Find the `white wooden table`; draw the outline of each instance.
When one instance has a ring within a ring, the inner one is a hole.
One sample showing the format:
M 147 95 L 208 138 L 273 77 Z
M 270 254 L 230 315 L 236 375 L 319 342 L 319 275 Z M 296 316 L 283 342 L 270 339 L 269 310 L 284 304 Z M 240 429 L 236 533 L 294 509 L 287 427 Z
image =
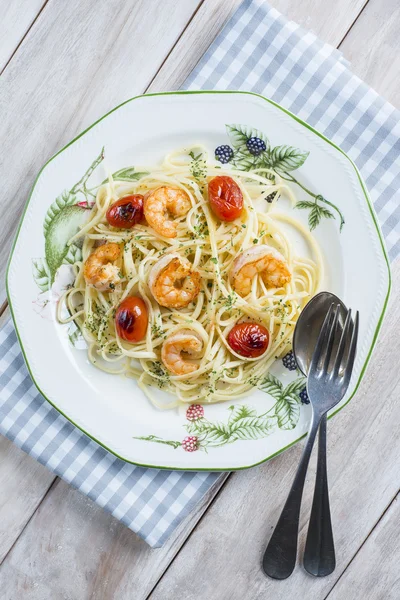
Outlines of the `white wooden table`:
M 355 400 L 329 424 L 329 464 L 332 508 L 338 559 L 336 571 L 329 577 L 315 580 L 298 567 L 291 578 L 281 583 L 266 579 L 260 569 L 260 558 L 268 536 L 276 521 L 300 455 L 300 445 L 254 469 L 232 474 L 218 484 L 161 549 L 154 550 L 81 494 L 73 490 L 5 439 L 0 437 L 0 597 L 5 600 L 111 599 L 124 600 L 193 600 L 323 599 L 336 600 L 398 600 L 400 596 L 399 562 L 400 474 L 400 372 L 399 365 L 400 345 L 400 261 L 393 266 L 394 288 L 391 304 L 371 365 Z M 11 241 L 34 176 L 42 164 L 60 147 L 113 106 L 134 94 L 178 88 L 241 0 L 2 0 L 0 4 L 0 165 L 0 303 L 3 322 L 9 314 L 5 301 L 4 272 Z M 391 102 L 400 107 L 400 0 L 269 0 L 277 9 L 340 49 L 352 64 L 351 68 Z M 309 513 L 315 467 L 312 462 L 305 494 L 300 543 L 304 543 L 305 516 Z

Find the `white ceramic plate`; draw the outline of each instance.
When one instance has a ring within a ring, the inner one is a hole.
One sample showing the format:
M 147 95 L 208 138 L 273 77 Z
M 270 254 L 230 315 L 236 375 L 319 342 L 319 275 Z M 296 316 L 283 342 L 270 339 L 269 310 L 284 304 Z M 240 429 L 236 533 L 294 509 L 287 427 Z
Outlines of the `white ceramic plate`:
M 29 370 L 39 390 L 57 409 L 98 443 L 125 460 L 142 465 L 176 469 L 232 470 L 252 466 L 266 460 L 299 440 L 307 432 L 311 407 L 301 404 L 299 395 L 304 385 L 298 374 L 277 361 L 272 370 L 278 382 L 267 384 L 265 391 L 257 390 L 244 400 L 208 406 L 185 415 L 185 410 L 159 411 L 150 404 L 133 380 L 105 374 L 88 363 L 86 352 L 73 347 L 68 337 L 68 326 L 60 326 L 55 319 L 55 306 L 71 256 L 64 256 L 64 240 L 79 219 L 80 202 L 85 201 L 86 190 L 80 179 L 104 146 L 106 160 L 97 166 L 90 177 L 90 186 L 100 183 L 105 177 L 104 162 L 113 172 L 132 165 L 154 164 L 173 148 L 204 143 L 212 155 L 217 145 L 230 143 L 225 124 L 243 124 L 264 133 L 273 147 L 289 145 L 291 150 L 279 148 L 274 155 L 281 167 L 315 195 L 323 195 L 316 202 L 337 218 L 326 218 L 329 214 L 319 211 L 321 221 L 313 232 L 323 251 L 326 264 L 325 288 L 339 295 L 347 305 L 360 311 L 359 348 L 350 390 L 336 411 L 353 396 L 365 370 L 382 321 L 390 290 L 390 274 L 384 245 L 366 189 L 354 164 L 341 150 L 309 126 L 273 102 L 255 94 L 239 92 L 173 92 L 133 98 L 107 114 L 64 148 L 46 164 L 38 175 L 24 213 L 11 255 L 7 278 L 8 296 L 17 331 Z M 304 205 L 302 210 L 290 209 L 283 199 L 278 209 L 294 211 L 307 227 L 312 205 Z M 314 202 L 315 198 L 297 187 L 296 192 L 299 200 Z M 49 291 L 49 278 L 61 259 L 66 265 L 59 270 Z M 180 444 L 186 436 L 193 436 L 197 451 L 187 452 L 190 443 Z M 297 148 L 310 153 L 303 165 L 293 170 L 303 160 Z M 339 232 L 338 210 L 344 215 L 345 224 Z M 53 252 L 48 257 L 48 249 L 50 239 Z M 126 177 L 135 176 L 132 171 L 125 171 Z

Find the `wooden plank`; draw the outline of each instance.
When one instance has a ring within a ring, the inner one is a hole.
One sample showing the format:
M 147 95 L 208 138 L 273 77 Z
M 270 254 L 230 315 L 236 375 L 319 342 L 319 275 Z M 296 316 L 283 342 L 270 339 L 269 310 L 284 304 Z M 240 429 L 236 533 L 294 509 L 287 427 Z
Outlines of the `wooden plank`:
M 23 530 L 55 479 L 54 474 L 49 471 L 3 436 L 0 436 L 0 564 Z M 8 308 L 0 318 L 0 329 L 10 316 Z
M 297 0 L 268 0 L 270 4 L 276 8 L 286 16 L 295 22 L 312 31 L 325 42 L 337 47 L 364 7 L 369 0 L 335 0 L 335 2 L 329 2 L 317 0 L 303 0 L 300 2 Z
M 54 474 L 49 471 L 3 436 L 0 436 L 0 556 L 0 564 L 9 550 L 18 538 L 55 479 Z
M 242 0 L 206 0 L 202 4 L 194 17 L 174 47 L 170 55 L 164 63 L 149 87 L 147 92 L 154 92 L 175 89 L 179 89 L 230 17 L 242 2 Z
M 392 503 L 331 592 L 327 597 L 327 600 L 341 600 L 350 596 L 351 591 L 357 590 L 357 597 L 366 600 L 398 600 L 400 596 L 400 579 L 398 575 L 398 567 L 400 560 L 400 546 L 398 542 L 400 511 L 400 495 L 398 495 Z
M 42 8 L 46 4 L 46 0 L 9 0 L 0 4 L 0 74 L 23 39 Z
M 351 63 L 351 69 L 360 77 L 396 106 L 400 108 L 400 62 L 398 58 L 400 51 L 399 27 L 400 21 L 400 3 L 396 0 L 370 0 L 342 43 L 340 47 L 346 57 Z
M 222 482 L 218 481 L 191 513 L 184 523 L 177 529 L 162 549 L 153 550 L 136 535 L 84 496 L 63 482 L 58 480 L 7 557 L 0 570 L 0 587 L 3 597 L 8 599 L 25 598 L 32 600 L 52 600 L 56 598 L 86 599 L 93 598 L 127 600 L 144 600 L 186 538 L 186 533 L 200 519 Z
M 398 261 L 394 273 L 395 288 L 389 314 L 369 369 L 355 399 L 329 423 L 329 471 L 332 513 L 337 551 L 337 569 L 328 578 L 312 579 L 299 565 L 292 576 L 285 581 L 276 581 L 265 577 L 260 568 L 262 554 L 282 507 L 299 460 L 302 443 L 258 468 L 233 474 L 203 520 L 196 528 L 150 597 L 153 600 L 163 600 L 175 589 L 187 600 L 194 600 L 200 593 L 209 600 L 234 597 L 242 600 L 308 598 L 312 588 L 312 600 L 324 599 L 398 491 L 399 486 L 400 414 L 397 408 L 400 386 L 400 373 L 397 367 L 400 344 L 398 333 L 400 326 L 400 261 Z M 304 543 L 307 518 L 310 510 L 315 466 L 313 461 L 304 500 L 301 527 L 301 547 Z
M 162 66 L 155 79 L 151 84 L 148 91 L 159 91 L 179 88 L 193 69 L 229 18 L 237 7 L 241 4 L 242 0 L 236 0 L 214 1 L 206 0 L 201 6 L 193 19 L 173 49 L 171 54 Z M 323 0 L 304 0 L 300 2 L 296 0 L 269 0 L 269 4 L 284 14 L 288 18 L 313 31 L 324 41 L 336 47 L 345 36 L 365 4 L 367 0 L 338 0 L 333 3 L 328 3 Z
M 0 91 L 0 138 L 2 142 L 1 171 L 8 176 L 3 179 L 0 206 L 0 282 L 0 306 L 4 298 L 4 270 L 12 238 L 34 178 L 42 165 L 53 153 L 96 119 L 122 101 L 145 90 L 199 4 L 200 0 L 139 0 L 132 2 L 117 0 L 107 2 L 70 0 L 67 11 L 64 0 L 51 0 L 3 73 Z

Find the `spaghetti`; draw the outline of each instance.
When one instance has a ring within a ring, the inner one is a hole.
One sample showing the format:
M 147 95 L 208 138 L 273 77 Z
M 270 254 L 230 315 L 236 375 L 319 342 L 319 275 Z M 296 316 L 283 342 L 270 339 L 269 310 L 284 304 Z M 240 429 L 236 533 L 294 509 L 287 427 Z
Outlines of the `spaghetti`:
M 110 175 L 108 182 L 100 186 L 89 220 L 69 242 L 83 239 L 82 260 L 74 264 L 75 283 L 64 293 L 58 308 L 58 318 L 61 323 L 75 321 L 87 343 L 89 360 L 97 367 L 109 373 L 122 374 L 135 378 L 147 397 L 158 407 L 170 408 L 182 402 L 219 402 L 235 399 L 247 395 L 266 373 L 273 362 L 289 350 L 296 321 L 304 305 L 318 290 L 323 273 L 321 254 L 313 237 L 301 224 L 287 214 L 276 211 L 276 203 L 283 193 L 295 202 L 292 191 L 276 173 L 265 169 L 247 172 L 222 167 L 207 159 L 205 150 L 200 147 L 197 155 L 181 150 L 168 154 L 160 166 L 155 167 L 138 181 L 128 182 L 114 180 Z M 145 194 L 161 186 L 169 186 L 183 190 L 190 200 L 190 210 L 184 215 L 176 218 L 176 237 L 164 237 L 146 223 L 140 222 L 129 230 L 110 227 L 105 214 L 114 202 L 128 194 Z M 155 300 L 149 285 L 149 275 L 154 265 L 169 253 L 187 259 L 200 276 L 199 293 L 187 307 L 175 309 L 162 306 Z M 259 274 L 252 279 L 250 293 L 243 298 L 234 288 L 230 276 L 235 259 L 246 250 L 261 245 L 267 245 L 283 255 L 291 274 L 290 281 L 280 288 L 269 288 Z M 207 195 L 207 185 L 211 178 L 226 174 L 233 178 L 242 192 L 244 205 L 240 218 L 230 222 L 218 220 L 211 210 Z M 122 251 L 115 263 L 119 273 L 118 281 L 103 292 L 85 281 L 84 264 L 95 248 L 104 242 L 117 244 Z M 167 368 L 162 359 L 163 344 L 172 334 L 190 331 L 201 341 L 202 351 L 192 362 L 196 367 L 192 372 L 176 375 Z M 115 314 L 122 301 L 132 295 L 140 297 L 145 303 L 148 314 L 148 326 L 144 339 L 130 344 L 119 336 L 115 324 Z M 260 358 L 244 358 L 228 345 L 228 334 L 236 324 L 247 321 L 261 325 L 269 331 L 269 346 Z M 311 258 L 295 255 L 282 223 L 294 227 L 307 244 Z M 157 388 L 174 395 L 173 401 L 164 403 L 157 397 Z M 64 319 L 63 306 L 67 307 L 69 315 Z

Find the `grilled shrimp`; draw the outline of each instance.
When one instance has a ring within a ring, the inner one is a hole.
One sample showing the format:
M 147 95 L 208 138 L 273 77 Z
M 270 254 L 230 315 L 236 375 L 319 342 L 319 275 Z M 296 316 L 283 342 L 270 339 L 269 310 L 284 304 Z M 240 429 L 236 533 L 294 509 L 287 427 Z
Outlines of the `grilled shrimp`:
M 237 256 L 230 270 L 230 280 L 233 287 L 240 296 L 245 297 L 250 293 L 253 279 L 258 274 L 261 276 L 267 288 L 275 288 L 282 287 L 290 281 L 291 277 L 287 262 L 281 253 L 271 246 L 265 245 L 260 245 L 248 249 Z
M 163 363 L 169 371 L 176 375 L 183 375 L 191 373 L 198 369 L 198 364 L 189 360 L 200 357 L 203 347 L 203 343 L 200 337 L 192 329 L 181 329 L 171 334 L 164 342 L 162 347 L 161 356 Z
M 174 238 L 177 234 L 176 230 L 177 224 L 169 217 L 181 217 L 187 214 L 191 207 L 191 203 L 188 195 L 182 189 L 167 186 L 163 186 L 147 193 L 144 199 L 144 215 L 149 225 L 159 234 L 168 238 Z
M 106 243 L 96 248 L 85 261 L 83 273 L 87 284 L 92 286 L 100 291 L 104 291 L 114 284 L 119 282 L 119 268 L 113 263 L 120 257 L 120 249 L 117 243 Z
M 158 303 L 162 306 L 169 308 L 178 309 L 186 307 L 198 296 L 200 289 L 200 274 L 192 268 L 190 261 L 176 253 L 172 253 L 162 257 L 158 262 L 154 264 L 150 272 L 148 281 L 151 292 Z

